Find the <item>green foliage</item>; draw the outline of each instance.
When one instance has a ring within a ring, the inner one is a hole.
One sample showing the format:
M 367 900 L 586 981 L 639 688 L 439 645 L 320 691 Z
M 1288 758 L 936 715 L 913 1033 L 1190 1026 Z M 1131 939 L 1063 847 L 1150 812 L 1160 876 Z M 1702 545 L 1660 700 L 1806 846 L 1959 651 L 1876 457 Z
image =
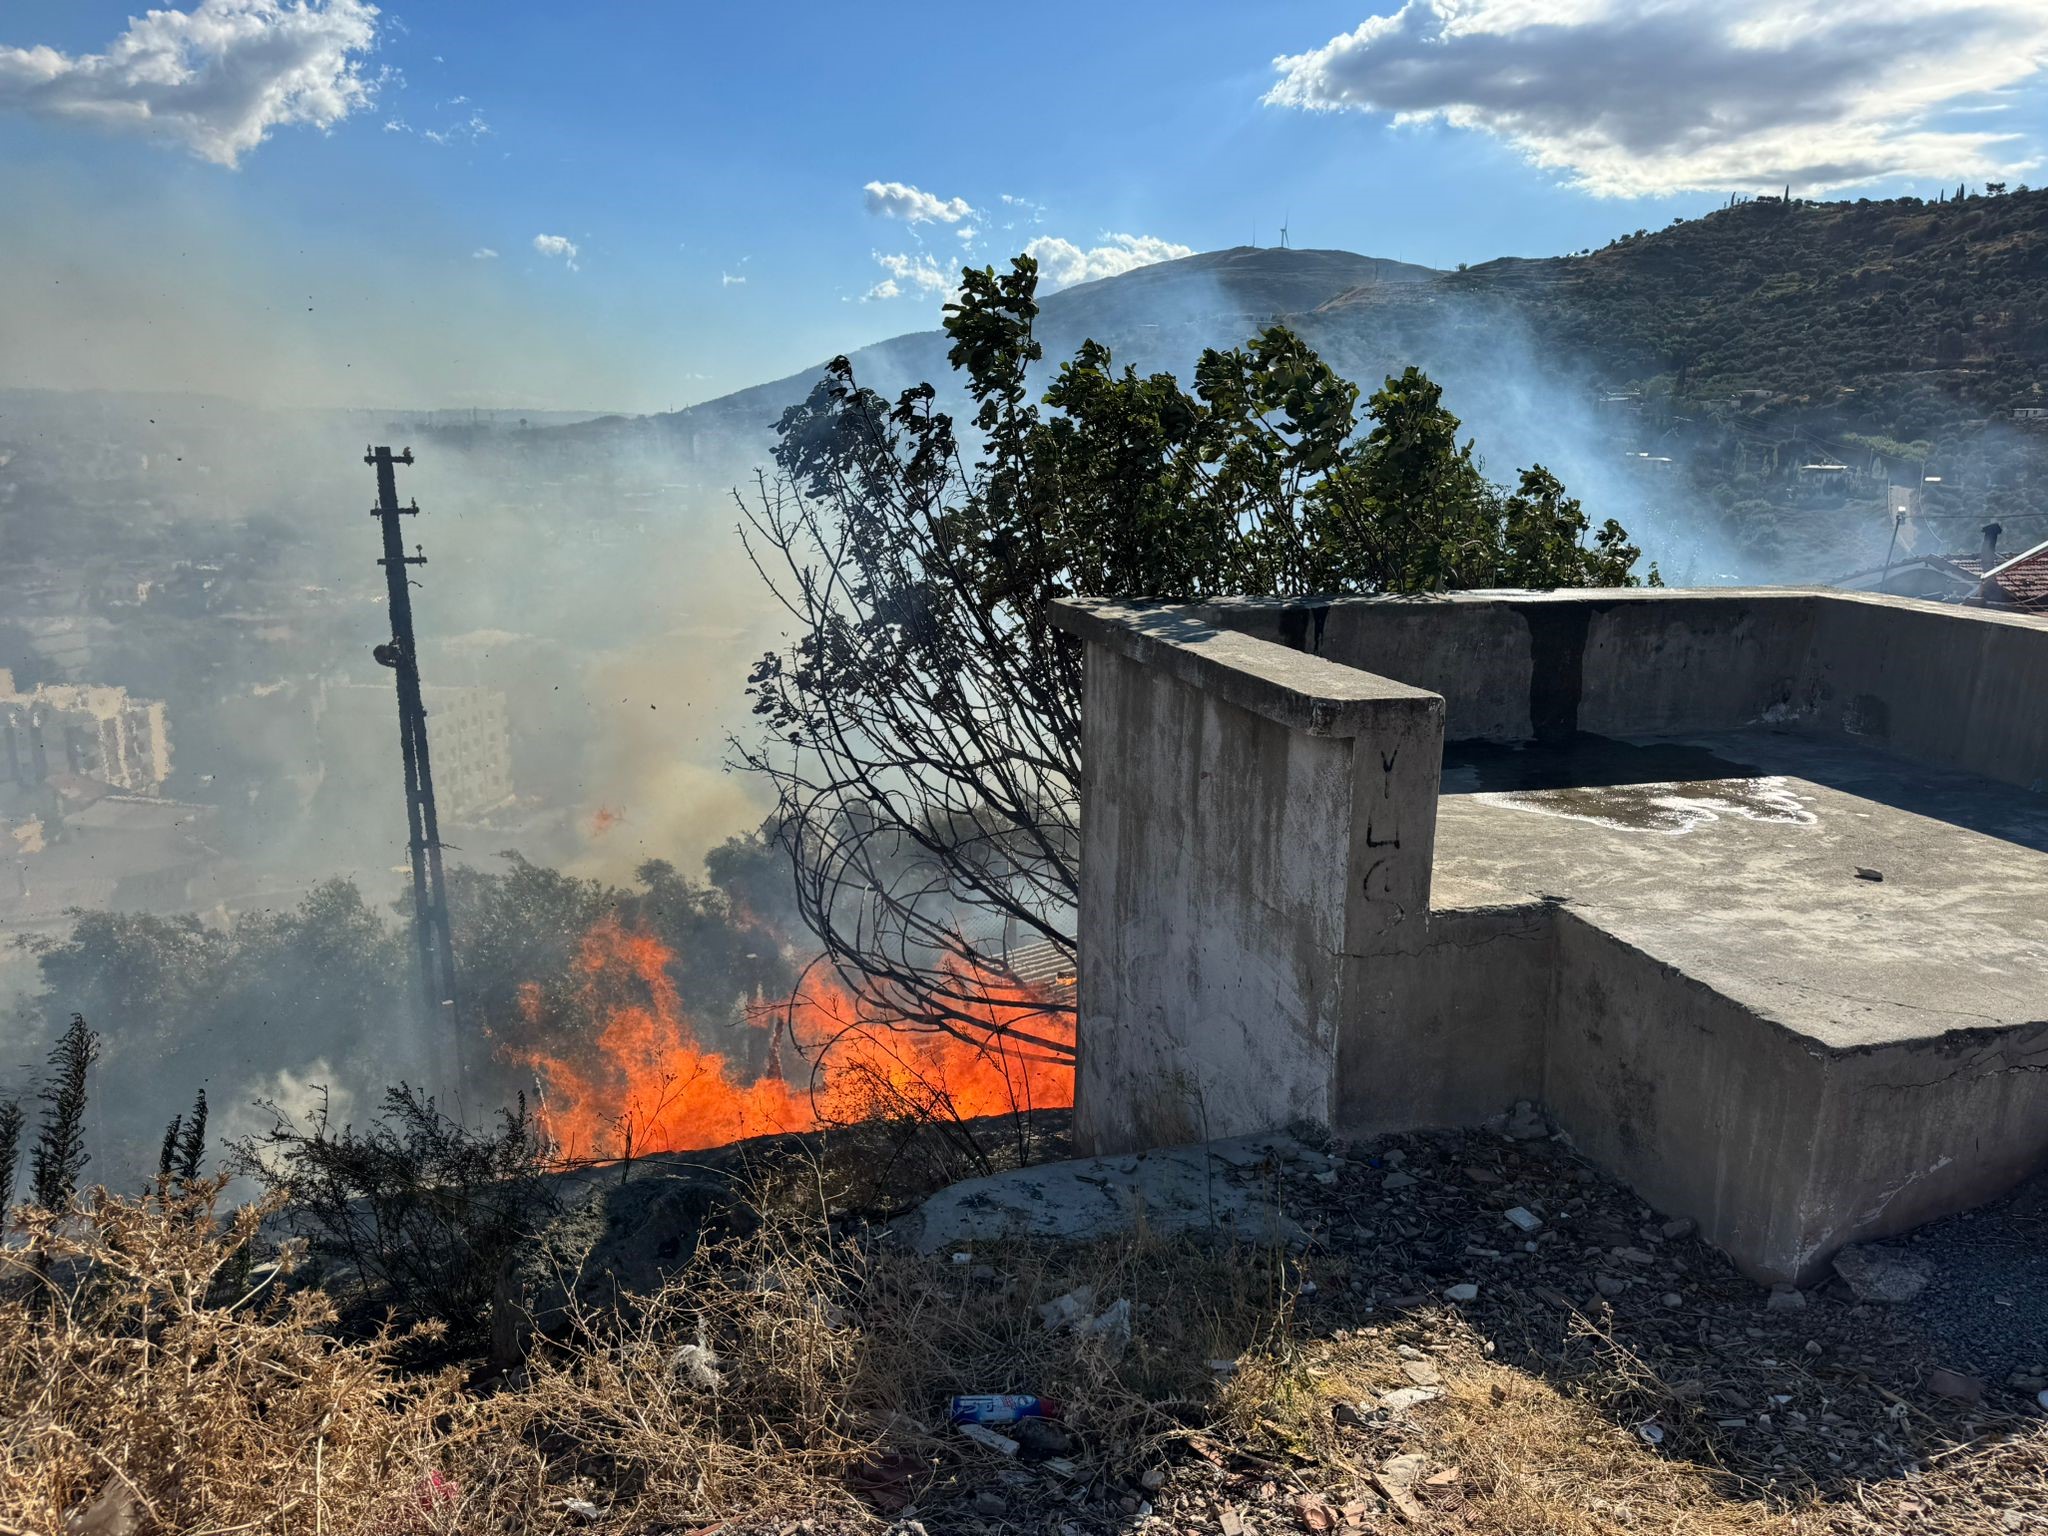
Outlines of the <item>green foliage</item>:
M 1038 359 L 1035 262 L 1019 256 L 1008 273 L 968 270 L 945 321 L 953 364 L 976 411 L 965 443 L 925 382 L 889 401 L 859 384 L 844 357 L 778 425 L 780 482 L 764 487 L 748 546 L 798 623 L 795 645 L 758 663 L 748 687 L 771 738 L 743 758 L 776 785 L 802 913 L 847 982 L 876 1011 L 973 1036 L 990 1027 L 962 998 L 958 976 L 1000 967 L 1000 956 L 958 918 L 963 907 L 1016 942 L 1036 938 L 1069 952 L 1078 841 L 1073 807 L 1080 685 L 1077 649 L 1050 625 L 1050 601 L 1068 595 L 1194 599 L 1224 594 L 1397 593 L 1531 581 L 1547 585 L 1630 584 L 1638 552 L 1612 523 L 1598 532 L 1548 472 L 1533 470 L 1516 491 L 1489 483 L 1436 384 L 1414 367 L 1388 379 L 1368 404 L 1371 430 L 1360 433 L 1359 392 L 1293 330 L 1273 325 L 1237 349 L 1203 351 L 1188 386 L 1169 373 L 1140 374 L 1094 340 L 1083 343 L 1033 404 L 1027 372 Z
M 49 1073 L 38 1096 L 43 1108 L 36 1142 L 31 1152 L 31 1186 L 34 1203 L 45 1211 L 62 1212 L 68 1208 L 90 1155 L 85 1146 L 85 1113 L 90 1072 L 99 1052 L 100 1039 L 76 1012 L 49 1057 Z

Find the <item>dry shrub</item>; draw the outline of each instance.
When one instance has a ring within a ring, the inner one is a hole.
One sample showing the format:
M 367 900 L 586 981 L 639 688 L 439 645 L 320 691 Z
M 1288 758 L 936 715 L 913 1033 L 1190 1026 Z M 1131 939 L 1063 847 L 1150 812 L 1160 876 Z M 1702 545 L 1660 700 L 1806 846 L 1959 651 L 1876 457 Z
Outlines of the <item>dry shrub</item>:
M 913 1500 L 925 1514 L 973 1485 L 959 1474 L 989 1455 L 945 1429 L 947 1400 L 956 1392 L 1031 1391 L 1061 1399 L 1084 1465 L 1130 1467 L 1179 1426 L 1173 1409 L 1214 1391 L 1206 1361 L 1268 1337 L 1280 1316 L 1271 1255 L 1158 1243 L 1142 1235 L 1120 1243 L 1067 1249 L 1009 1244 L 969 1263 L 923 1258 L 832 1235 L 819 1202 L 806 1215 L 786 1188 L 754 1197 L 771 1214 L 750 1234 L 706 1245 L 653 1295 L 604 1306 L 572 1305 L 569 1332 L 530 1360 L 524 1384 L 491 1404 L 496 1464 L 506 1470 L 514 1446 L 536 1447 L 514 1481 L 611 1506 L 607 1529 L 639 1532 L 735 1517 L 856 1520 Z M 1132 1302 L 1132 1336 L 1046 1327 L 1036 1307 L 1085 1283 L 1103 1306 Z M 566 1274 L 557 1288 L 571 1295 L 588 1289 Z
M 16 1243 L 0 1254 L 0 1531 L 234 1531 L 397 1533 L 456 1529 L 452 1485 L 436 1477 L 440 1421 L 456 1404 L 456 1384 L 445 1375 L 399 1380 L 391 1359 L 402 1341 L 387 1333 L 346 1345 L 326 1335 L 333 1311 L 319 1291 L 285 1292 L 281 1264 L 253 1265 L 249 1255 L 270 1205 L 245 1206 L 223 1222 L 216 1217 L 221 1181 L 128 1201 L 99 1190 L 65 1218 L 24 1208 Z

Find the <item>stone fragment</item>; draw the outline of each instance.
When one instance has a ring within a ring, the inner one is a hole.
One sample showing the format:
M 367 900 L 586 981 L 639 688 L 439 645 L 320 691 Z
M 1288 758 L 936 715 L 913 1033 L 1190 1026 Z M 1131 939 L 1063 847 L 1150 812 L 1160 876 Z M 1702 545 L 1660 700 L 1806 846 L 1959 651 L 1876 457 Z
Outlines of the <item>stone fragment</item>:
M 1528 1100 L 1518 1102 L 1508 1116 L 1503 1132 L 1511 1139 L 1520 1140 L 1546 1139 L 1551 1133 L 1549 1124 Z
M 1406 1153 L 1399 1149 L 1391 1149 L 1382 1154 L 1381 1161 L 1389 1168 L 1398 1169 L 1406 1162 Z
M 959 1432 L 964 1436 L 1003 1456 L 1015 1457 L 1020 1449 L 1019 1442 L 996 1432 L 982 1425 L 970 1423 L 958 1426 Z
M 1388 1173 L 1383 1181 L 1382 1188 L 1387 1191 L 1396 1191 L 1413 1186 L 1417 1181 L 1414 1176 L 1398 1171 Z
M 1797 1310 L 1805 1308 L 1808 1304 L 1806 1295 L 1795 1286 L 1789 1285 L 1778 1285 L 1773 1287 L 1767 1302 L 1767 1309 L 1774 1311 Z
M 1453 1285 L 1446 1289 L 1443 1294 L 1447 1300 L 1460 1303 L 1476 1300 L 1479 1294 L 1479 1287 L 1475 1284 L 1467 1282 Z
M 1007 1502 L 1001 1494 L 991 1489 L 983 1489 L 976 1493 L 972 1502 L 975 1512 L 986 1517 L 999 1517 L 1007 1513 Z
M 1603 1296 L 1611 1298 L 1621 1295 L 1626 1290 L 1626 1281 L 1609 1273 L 1602 1272 L 1595 1275 L 1594 1282 L 1597 1291 Z
M 1649 1265 L 1655 1263 L 1655 1256 L 1647 1251 L 1633 1246 L 1616 1247 L 1612 1251 L 1612 1256 L 1623 1262 L 1636 1265 Z
M 1379 1405 L 1386 1410 L 1398 1413 L 1435 1400 L 1443 1395 L 1441 1389 L 1429 1387 L 1408 1387 L 1392 1390 L 1379 1396 Z
M 1524 1207 L 1516 1206 L 1504 1212 L 1504 1218 L 1519 1230 L 1526 1233 L 1535 1231 L 1543 1225 L 1542 1219 Z
M 1949 1399 L 1969 1404 L 1981 1403 L 1986 1389 L 1984 1382 L 1979 1378 L 1943 1368 L 1936 1368 L 1929 1373 L 1923 1384 L 1930 1392 Z
M 1663 1222 L 1660 1228 L 1661 1236 L 1667 1240 L 1679 1240 L 1693 1235 L 1697 1229 L 1696 1221 L 1689 1217 L 1679 1217 Z
M 1434 1364 L 1426 1360 L 1404 1360 L 1401 1365 L 1401 1371 L 1416 1386 L 1431 1387 L 1439 1385 L 1441 1380 L 1440 1373 Z
M 1833 1262 L 1835 1271 L 1859 1301 L 1892 1304 L 1911 1301 L 1923 1291 L 1933 1278 L 1933 1267 L 1927 1259 L 1912 1250 L 1879 1244 L 1849 1245 L 1838 1252 Z
M 1428 1458 L 1420 1453 L 1405 1453 L 1388 1457 L 1381 1465 L 1379 1472 L 1380 1478 L 1389 1485 L 1400 1487 L 1411 1487 L 1423 1478 L 1427 1471 Z

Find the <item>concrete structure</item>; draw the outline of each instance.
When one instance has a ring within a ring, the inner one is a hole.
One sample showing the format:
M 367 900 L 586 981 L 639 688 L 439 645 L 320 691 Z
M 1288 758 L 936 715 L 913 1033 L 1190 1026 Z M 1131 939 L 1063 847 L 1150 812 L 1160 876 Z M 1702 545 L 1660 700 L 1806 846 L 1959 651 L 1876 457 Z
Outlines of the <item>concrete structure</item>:
M 1069 601 L 1059 622 L 1086 640 L 1077 1143 L 1090 1154 L 1235 1136 L 1309 1119 L 1350 1133 L 1480 1124 L 1522 1098 L 1539 1101 L 1581 1149 L 1670 1215 L 1686 1215 L 1758 1279 L 1807 1281 L 1843 1243 L 1881 1236 L 1992 1196 L 2048 1159 L 2048 619 L 1820 591 L 1634 591 L 1146 607 Z

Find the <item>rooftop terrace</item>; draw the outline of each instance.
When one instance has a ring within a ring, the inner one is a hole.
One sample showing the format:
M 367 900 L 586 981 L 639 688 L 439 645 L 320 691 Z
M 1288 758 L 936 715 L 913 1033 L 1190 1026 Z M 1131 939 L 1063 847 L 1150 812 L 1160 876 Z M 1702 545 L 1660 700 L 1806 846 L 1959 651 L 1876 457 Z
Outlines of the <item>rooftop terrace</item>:
M 1805 1279 L 1837 1248 L 1991 1196 L 2048 1159 L 2048 620 L 1883 598 L 1775 590 L 1542 594 L 1164 607 L 1071 603 L 1062 621 L 1087 639 L 1078 1134 L 1096 1151 L 1246 1132 L 1310 1118 L 1356 1132 L 1481 1123 L 1523 1097 L 1541 1101 L 1576 1142 L 1668 1213 L 1686 1215 L 1760 1278 Z

